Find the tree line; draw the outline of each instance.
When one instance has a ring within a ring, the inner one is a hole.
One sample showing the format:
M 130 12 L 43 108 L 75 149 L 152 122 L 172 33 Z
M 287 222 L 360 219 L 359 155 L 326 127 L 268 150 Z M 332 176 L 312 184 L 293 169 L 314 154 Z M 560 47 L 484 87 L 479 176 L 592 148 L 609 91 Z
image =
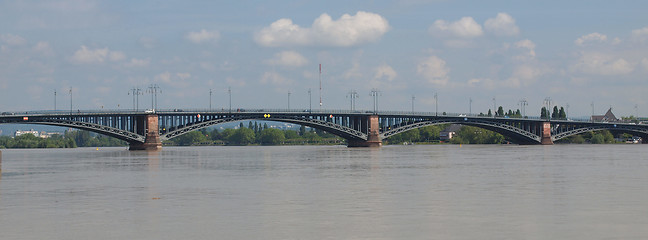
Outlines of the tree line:
M 287 144 L 291 145 L 312 144 L 337 144 L 342 143 L 343 139 L 330 133 L 312 128 L 308 131 L 305 126 L 301 126 L 298 131 L 292 130 L 282 130 L 274 128 L 269 128 L 268 123 L 258 124 L 260 123 L 250 121 L 246 126 L 242 121 L 237 129 L 225 129 L 221 131 L 214 129 L 210 130 L 205 128 L 187 133 L 164 142 L 165 145 L 191 146 L 192 145 L 282 145 Z
M 32 134 L 24 134 L 13 138 L 8 136 L 0 136 L 0 148 L 65 148 L 88 147 L 128 146 L 127 142 L 111 137 L 99 134 L 92 133 L 88 131 L 78 130 L 80 131 L 66 131 L 63 135 L 57 134 L 52 135 L 48 138 L 43 138 L 37 137 Z

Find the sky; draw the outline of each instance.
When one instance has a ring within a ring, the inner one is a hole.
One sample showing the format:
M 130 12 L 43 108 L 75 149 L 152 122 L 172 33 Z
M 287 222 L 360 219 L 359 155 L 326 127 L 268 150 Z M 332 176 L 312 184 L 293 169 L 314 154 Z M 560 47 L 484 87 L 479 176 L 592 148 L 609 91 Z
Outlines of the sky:
M 648 1 L 553 1 L 477 1 L 441 0 L 367 1 L 187 1 L 1 0 L 0 5 L 0 111 L 70 110 L 70 99 L 74 110 L 134 109 L 132 89 L 140 88 L 138 109 L 151 108 L 152 94 L 147 93 L 151 85 L 159 86 L 157 109 L 208 109 L 211 101 L 213 109 L 228 109 L 230 88 L 233 108 L 254 109 L 309 109 L 319 109 L 320 95 L 323 109 L 351 109 L 350 92 L 357 92 L 356 109 L 373 110 L 372 89 L 378 90 L 378 110 L 412 111 L 412 104 L 416 112 L 485 113 L 495 105 L 506 109 L 521 109 L 521 101 L 526 100 L 526 115 L 538 116 L 546 98 L 554 105 L 565 107 L 571 117 L 604 114 L 610 106 L 617 116 L 648 115 Z

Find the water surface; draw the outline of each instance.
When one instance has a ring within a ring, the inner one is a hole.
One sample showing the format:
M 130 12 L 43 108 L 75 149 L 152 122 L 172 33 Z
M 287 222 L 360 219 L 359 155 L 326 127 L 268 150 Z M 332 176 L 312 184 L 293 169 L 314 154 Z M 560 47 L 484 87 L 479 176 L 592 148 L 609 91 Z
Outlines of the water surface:
M 351 148 L 340 146 L 206 147 L 166 147 L 160 152 L 132 152 L 122 148 L 105 148 L 2 150 L 2 174 L 0 178 L 0 232 L 3 239 L 648 239 L 648 145 L 565 145 L 543 146 L 491 145 L 431 145 L 427 146 L 386 146 L 379 149 Z

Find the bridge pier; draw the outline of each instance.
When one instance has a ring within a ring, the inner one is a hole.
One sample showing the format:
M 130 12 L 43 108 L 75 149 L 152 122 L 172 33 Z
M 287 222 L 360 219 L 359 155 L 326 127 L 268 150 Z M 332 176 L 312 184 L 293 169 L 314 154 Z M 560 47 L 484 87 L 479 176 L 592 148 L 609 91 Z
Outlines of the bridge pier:
M 157 150 L 161 149 L 162 145 L 160 138 L 159 131 L 158 119 L 158 115 L 147 115 L 143 118 L 138 120 L 137 126 L 143 126 L 143 128 L 146 132 L 145 143 L 137 142 L 131 142 L 130 145 L 129 150 Z
M 551 133 L 551 126 L 550 122 L 543 122 L 542 124 L 542 128 L 541 145 L 552 145 L 554 144 L 552 140 Z
M 368 138 L 366 141 L 362 140 L 348 140 L 348 147 L 382 147 L 382 141 L 379 134 L 379 117 L 376 115 L 372 115 L 367 117 L 368 134 Z

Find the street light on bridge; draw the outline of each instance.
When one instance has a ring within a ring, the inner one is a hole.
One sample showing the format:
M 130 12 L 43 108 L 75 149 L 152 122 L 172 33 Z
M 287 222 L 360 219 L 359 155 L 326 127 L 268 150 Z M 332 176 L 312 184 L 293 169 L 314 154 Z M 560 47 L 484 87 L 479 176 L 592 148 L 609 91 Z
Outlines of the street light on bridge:
M 520 99 L 519 104 L 522 110 L 522 114 L 524 118 L 526 115 L 525 109 L 527 105 L 528 107 L 528 102 L 526 98 L 525 98 L 521 100 Z
M 358 98 L 358 93 L 354 90 L 350 90 L 347 95 L 350 99 L 350 109 L 351 111 L 355 110 L 355 99 Z
M 72 88 L 71 86 L 69 90 L 70 100 L 70 114 L 72 114 L 72 110 L 73 112 L 72 107 Z
M 370 96 L 374 97 L 373 98 L 374 106 L 374 114 L 377 113 L 378 105 L 378 96 L 380 95 L 380 91 L 376 88 L 373 88 L 371 91 Z

